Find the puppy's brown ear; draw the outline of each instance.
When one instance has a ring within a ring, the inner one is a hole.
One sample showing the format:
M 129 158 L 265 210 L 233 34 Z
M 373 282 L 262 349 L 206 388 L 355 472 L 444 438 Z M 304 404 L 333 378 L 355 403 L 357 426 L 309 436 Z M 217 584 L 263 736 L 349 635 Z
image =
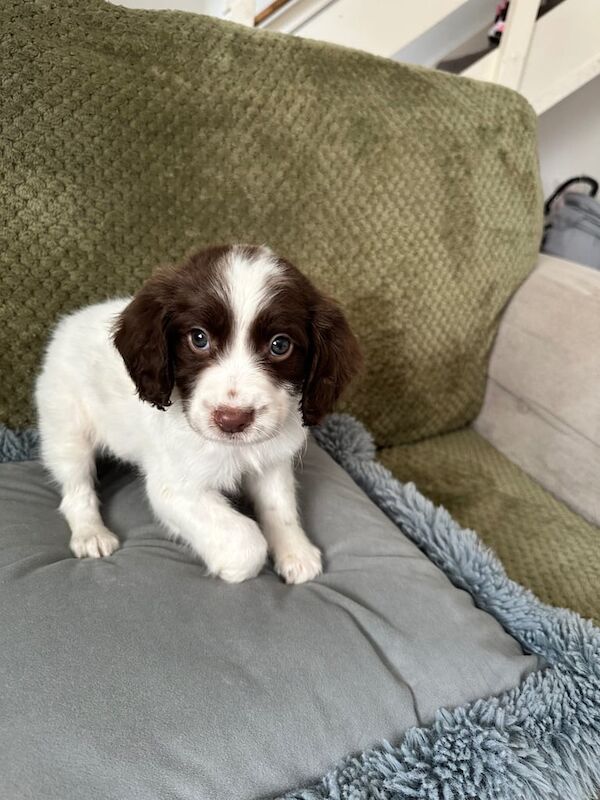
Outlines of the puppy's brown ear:
M 308 425 L 318 424 L 325 415 L 333 410 L 335 404 L 344 389 L 362 365 L 362 355 L 357 341 L 341 309 L 332 301 L 321 296 L 317 304 L 312 322 L 311 340 L 312 354 L 307 377 L 305 381 L 301 406 L 304 423 Z
M 165 277 L 160 274 L 150 278 L 121 314 L 118 319 L 114 330 L 113 341 L 124 361 L 125 365 L 141 399 L 162 410 L 171 404 L 170 397 L 174 383 L 173 367 L 169 352 L 168 332 L 169 320 L 166 304 Z

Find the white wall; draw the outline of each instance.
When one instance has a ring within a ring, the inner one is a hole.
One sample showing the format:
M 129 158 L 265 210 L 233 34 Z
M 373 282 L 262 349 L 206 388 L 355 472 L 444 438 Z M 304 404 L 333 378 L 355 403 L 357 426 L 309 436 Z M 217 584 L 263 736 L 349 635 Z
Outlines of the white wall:
M 226 0 L 108 0 L 114 4 L 130 8 L 157 10 L 178 10 L 220 16 L 227 4 Z
M 107 0 L 114 4 L 137 9 L 160 10 L 178 10 L 209 15 L 227 19 L 249 25 L 253 24 L 254 16 L 269 4 L 270 0 L 216 0 Z
M 546 197 L 563 181 L 578 174 L 588 174 L 600 181 L 600 75 L 539 116 L 539 140 L 540 166 L 544 193 Z M 459 43 L 461 39 L 470 38 L 477 30 L 483 19 L 490 20 L 490 0 L 471 0 L 429 31 L 395 54 L 395 60 L 432 66 Z M 562 44 L 558 40 L 555 45 L 558 50 Z
M 232 0 L 109 0 L 109 2 L 131 8 L 141 8 L 155 10 L 165 9 L 180 10 L 219 16 L 226 12 L 227 8 L 232 5 Z M 253 4 L 256 13 L 260 12 L 270 4 L 271 0 L 257 0 Z
M 539 143 L 542 178 L 546 197 L 564 180 L 578 174 L 588 174 L 600 181 L 600 76 L 596 78 L 543 114 L 539 120 Z
M 493 10 L 490 14 L 490 0 L 469 0 L 450 13 L 440 22 L 432 27 L 412 42 L 399 50 L 392 56 L 395 60 L 432 67 L 465 42 L 483 30 L 490 27 L 493 20 Z M 478 48 L 485 47 L 487 43 L 486 37 L 482 36 L 483 41 L 479 43 Z

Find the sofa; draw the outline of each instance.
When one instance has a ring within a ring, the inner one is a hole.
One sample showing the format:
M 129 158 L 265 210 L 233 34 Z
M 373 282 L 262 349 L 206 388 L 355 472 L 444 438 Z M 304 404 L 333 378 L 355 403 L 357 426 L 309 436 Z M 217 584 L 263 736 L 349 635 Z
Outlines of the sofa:
M 1 147 L 0 463 L 0 795 L 9 798 L 190 798 L 206 800 L 285 798 L 588 798 L 600 783 L 596 659 L 600 616 L 598 510 L 594 489 L 599 443 L 591 376 L 597 368 L 599 273 L 538 254 L 543 224 L 534 112 L 512 91 L 319 43 L 244 28 L 194 14 L 127 10 L 98 0 L 7 0 L 0 9 L 3 103 L 0 112 Z M 32 387 L 49 333 L 60 315 L 87 303 L 134 292 L 157 265 L 175 262 L 192 248 L 218 242 L 267 242 L 341 302 L 362 345 L 366 365 L 332 418 L 313 431 L 297 474 L 302 522 L 325 553 L 325 574 L 306 586 L 287 588 L 270 569 L 236 588 L 206 577 L 201 564 L 161 533 L 148 506 L 140 479 L 127 465 L 99 462 L 98 483 L 104 517 L 125 545 L 108 559 L 78 561 L 71 556 L 57 492 L 37 459 Z

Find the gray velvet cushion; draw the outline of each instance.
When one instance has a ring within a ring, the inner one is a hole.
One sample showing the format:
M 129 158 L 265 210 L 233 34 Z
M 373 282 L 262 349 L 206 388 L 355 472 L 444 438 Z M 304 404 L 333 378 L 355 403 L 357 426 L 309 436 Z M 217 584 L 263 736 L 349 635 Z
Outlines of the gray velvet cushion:
M 515 686 L 536 665 L 489 615 L 475 608 L 469 595 L 459 590 L 402 535 L 324 452 L 311 442 L 298 474 L 304 526 L 326 553 L 326 572 L 318 581 L 290 589 L 269 570 L 253 581 L 233 586 L 204 576 L 202 566 L 177 544 L 162 538 L 149 510 L 139 478 L 123 468 L 111 467 L 100 479 L 105 520 L 123 539 L 123 547 L 107 560 L 77 561 L 69 555 L 67 526 L 56 511 L 59 498 L 37 463 L 0 465 L 0 797 L 20 799 L 101 800 L 227 800 L 268 796 L 314 780 L 349 751 L 361 750 L 384 739 L 397 740 L 408 727 L 430 722 L 438 706 L 453 706 Z

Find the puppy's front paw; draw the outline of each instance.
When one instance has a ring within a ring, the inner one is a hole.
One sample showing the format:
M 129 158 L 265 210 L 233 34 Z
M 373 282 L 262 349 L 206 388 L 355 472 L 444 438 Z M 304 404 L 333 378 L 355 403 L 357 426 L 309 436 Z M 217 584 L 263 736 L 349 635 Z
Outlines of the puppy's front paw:
M 295 544 L 293 548 L 288 548 L 275 555 L 275 571 L 289 584 L 299 584 L 313 579 L 322 573 L 322 560 L 320 550 L 308 541 L 299 544 Z
M 210 573 L 230 583 L 238 583 L 254 577 L 260 572 L 265 563 L 267 556 L 267 543 L 258 526 L 253 520 L 240 515 L 240 519 L 236 519 L 224 534 L 225 540 L 221 549 L 212 556 L 211 563 L 207 563 Z
M 70 549 L 77 558 L 96 558 L 108 556 L 114 552 L 119 546 L 119 541 L 117 537 L 105 527 L 101 526 L 95 528 L 73 534 L 70 541 Z

